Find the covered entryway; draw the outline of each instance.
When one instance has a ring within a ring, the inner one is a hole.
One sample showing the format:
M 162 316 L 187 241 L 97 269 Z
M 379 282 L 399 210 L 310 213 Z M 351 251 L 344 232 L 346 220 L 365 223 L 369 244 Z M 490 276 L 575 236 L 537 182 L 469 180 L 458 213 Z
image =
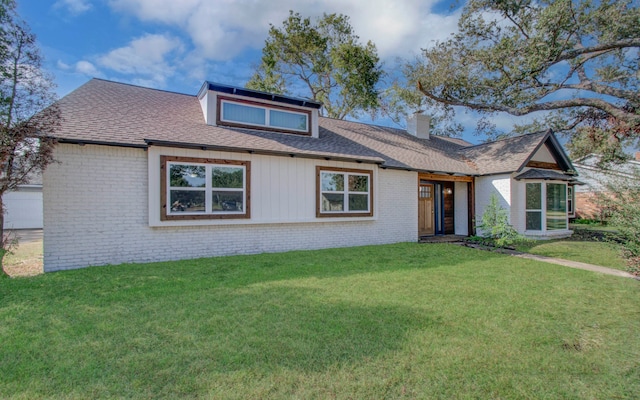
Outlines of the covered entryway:
M 468 176 L 458 176 L 420 173 L 419 177 L 418 198 L 418 233 L 420 237 L 440 235 L 467 235 L 472 232 L 473 208 L 473 178 Z M 460 220 L 455 222 L 457 216 Z

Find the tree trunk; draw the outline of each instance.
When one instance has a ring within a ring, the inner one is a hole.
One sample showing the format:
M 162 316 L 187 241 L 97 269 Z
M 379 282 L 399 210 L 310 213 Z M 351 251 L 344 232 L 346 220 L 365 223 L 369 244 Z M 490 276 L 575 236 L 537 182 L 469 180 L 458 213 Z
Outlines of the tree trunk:
M 8 276 L 8 272 L 5 270 L 4 259 L 5 254 L 7 253 L 10 241 L 10 238 L 5 238 L 4 229 L 3 224 L 4 226 L 4 206 L 2 197 L 0 194 L 0 270 L 1 270 L 0 274 Z

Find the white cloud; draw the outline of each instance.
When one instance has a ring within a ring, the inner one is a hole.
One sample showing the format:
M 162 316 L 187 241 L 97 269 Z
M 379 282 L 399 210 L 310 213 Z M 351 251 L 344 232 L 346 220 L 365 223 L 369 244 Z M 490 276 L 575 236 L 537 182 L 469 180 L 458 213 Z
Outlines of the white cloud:
M 86 0 L 58 0 L 54 5 L 55 8 L 64 8 L 70 13 L 74 15 L 78 15 L 83 13 L 91 9 L 91 4 Z
M 93 77 L 100 76 L 101 76 L 101 74 L 99 70 L 90 62 L 83 60 L 78 62 L 77 62 L 75 66 L 75 71 L 82 74 Z
M 60 60 L 58 60 L 56 64 L 57 68 L 63 70 L 69 70 L 71 67 L 67 64 Z
M 443 15 L 432 13 L 429 8 L 438 2 L 434 0 L 323 0 L 311 2 L 300 2 L 296 0 L 274 0 L 270 1 L 240 0 L 183 0 L 179 2 L 172 0 L 110 0 L 109 4 L 114 9 L 123 13 L 133 15 L 143 21 L 157 22 L 182 29 L 190 38 L 197 51 L 204 57 L 215 60 L 230 60 L 248 48 L 261 48 L 267 36 L 270 23 L 278 27 L 287 16 L 290 9 L 313 18 L 321 16 L 323 12 L 336 12 L 350 16 L 352 26 L 363 42 L 370 40 L 377 45 L 380 56 L 384 59 L 415 54 L 435 40 L 442 40 L 455 30 L 459 14 Z
M 167 79 L 175 74 L 175 56 L 181 54 L 183 50 L 182 42 L 178 39 L 168 35 L 152 34 L 147 34 L 139 38 L 133 40 L 126 46 L 115 49 L 97 59 L 98 65 L 124 75 L 135 75 L 135 79 L 145 82 L 145 86 L 163 87 Z

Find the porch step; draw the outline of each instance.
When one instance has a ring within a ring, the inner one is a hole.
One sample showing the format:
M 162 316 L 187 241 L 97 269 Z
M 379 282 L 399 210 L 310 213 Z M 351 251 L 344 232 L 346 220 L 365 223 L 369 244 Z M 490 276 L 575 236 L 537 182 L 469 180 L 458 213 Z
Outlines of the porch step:
M 466 236 L 460 235 L 441 235 L 437 236 L 419 236 L 419 243 L 454 243 L 463 242 Z

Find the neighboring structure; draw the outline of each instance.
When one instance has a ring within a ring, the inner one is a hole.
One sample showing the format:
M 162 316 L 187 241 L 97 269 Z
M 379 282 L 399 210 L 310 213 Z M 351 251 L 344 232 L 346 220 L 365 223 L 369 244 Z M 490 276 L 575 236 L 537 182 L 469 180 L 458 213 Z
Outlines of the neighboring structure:
M 574 163 L 576 170 L 580 175 L 580 179 L 585 185 L 576 186 L 575 191 L 575 217 L 588 219 L 603 220 L 607 218 L 606 210 L 603 210 L 596 200 L 597 193 L 606 191 L 605 184 L 618 180 L 637 179 L 640 172 L 640 152 L 635 152 L 635 159 L 631 159 L 623 163 L 613 164 L 609 164 L 606 168 L 599 166 L 600 157 L 597 155 L 589 155 L 578 160 Z
M 29 184 L 21 185 L 14 191 L 6 192 L 3 197 L 3 203 L 5 208 L 4 223 L 4 229 L 43 229 L 43 206 L 42 177 L 39 175 L 30 180 Z
M 49 166 L 44 175 L 44 269 L 49 271 L 112 263 L 157 261 L 212 256 L 416 241 L 421 235 L 474 234 L 474 220 L 482 215 L 492 193 L 498 193 L 502 205 L 509 210 L 510 221 L 519 232 L 532 237 L 568 236 L 567 189 L 574 181 L 573 167 L 552 132 L 542 132 L 475 146 L 462 140 L 430 135 L 428 118 L 413 116 L 408 123 L 409 131 L 319 117 L 320 103 L 206 82 L 197 96 L 180 94 L 94 79 L 59 101 L 63 119 L 55 155 L 57 162 Z

